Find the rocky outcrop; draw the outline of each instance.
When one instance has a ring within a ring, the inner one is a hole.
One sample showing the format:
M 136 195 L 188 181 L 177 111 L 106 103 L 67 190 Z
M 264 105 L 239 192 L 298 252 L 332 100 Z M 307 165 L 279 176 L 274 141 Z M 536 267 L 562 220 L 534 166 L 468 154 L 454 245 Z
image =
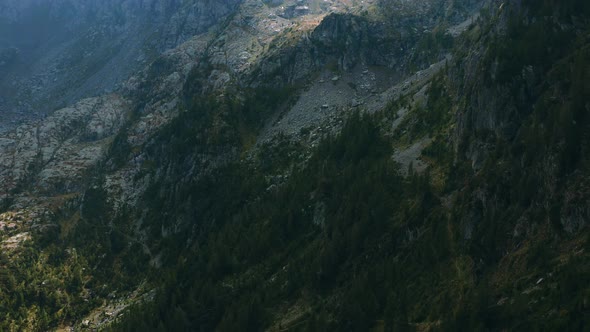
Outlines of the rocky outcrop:
M 0 149 L 0 175 L 1 191 L 4 197 L 19 186 L 24 186 L 35 183 L 35 190 L 46 193 L 67 192 L 79 187 L 87 170 L 98 162 L 107 150 L 108 146 L 108 138 L 118 132 L 123 124 L 128 108 L 125 100 L 115 94 L 97 98 L 85 99 L 70 107 L 59 110 L 39 124 L 23 126 L 3 137 Z
M 384 67 L 395 71 L 402 76 L 410 74 L 414 67 L 425 68 L 433 62 L 444 59 L 446 53 L 435 54 L 433 59 L 423 54 L 427 51 L 419 44 L 430 36 L 433 29 L 444 21 L 445 25 L 454 26 L 465 21 L 467 13 L 471 13 L 479 2 L 466 3 L 460 11 L 447 1 L 428 1 L 417 3 L 402 1 L 378 2 L 353 10 L 339 12 L 335 11 L 324 17 L 317 25 L 306 31 L 301 26 L 298 30 L 305 31 L 304 37 L 295 43 L 288 33 L 282 38 L 277 38 L 270 45 L 263 61 L 258 61 L 250 67 L 249 81 L 254 85 L 264 83 L 272 86 L 303 81 L 311 73 L 321 71 L 327 67 L 334 71 L 350 71 L 358 65 Z M 379 14 L 367 14 L 377 10 Z M 459 27 L 457 31 L 462 31 L 466 27 Z

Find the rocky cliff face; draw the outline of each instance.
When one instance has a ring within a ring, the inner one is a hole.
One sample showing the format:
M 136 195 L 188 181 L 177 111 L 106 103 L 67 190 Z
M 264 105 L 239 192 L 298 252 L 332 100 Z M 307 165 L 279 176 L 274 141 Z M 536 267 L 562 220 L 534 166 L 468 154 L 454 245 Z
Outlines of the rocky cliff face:
M 584 55 L 586 51 L 572 51 L 576 41 L 588 20 L 581 14 L 576 14 L 568 4 L 555 5 L 552 18 L 539 18 L 541 5 L 528 7 L 515 0 L 502 6 L 489 6 L 484 14 L 493 21 L 476 34 L 482 39 L 468 54 L 459 53 L 462 59 L 461 65 L 456 65 L 450 71 L 449 78 L 457 99 L 466 103 L 456 112 L 456 125 L 454 135 L 455 148 L 459 158 L 468 160 L 471 168 L 477 172 L 489 171 L 490 160 L 500 163 L 517 163 L 522 169 L 515 172 L 498 165 L 496 171 L 502 172 L 507 179 L 521 177 L 518 187 L 523 191 L 520 196 L 535 196 L 533 206 L 524 213 L 511 231 L 515 239 L 531 231 L 532 215 L 536 209 L 554 209 L 552 222 L 559 228 L 571 233 L 584 228 L 589 217 L 587 204 L 581 204 L 574 208 L 569 202 L 571 197 L 578 197 L 587 191 L 583 173 L 578 168 L 585 154 L 584 121 L 589 106 L 585 97 L 589 91 L 572 85 L 567 88 L 561 85 L 560 80 L 575 80 L 580 78 L 565 78 L 577 67 L 584 67 L 580 62 L 567 62 Z M 496 196 L 495 189 L 482 186 L 469 204 L 473 207 L 477 205 L 490 212 L 510 204 Z M 507 146 L 512 146 L 513 152 L 500 157 L 496 151 Z M 476 217 L 467 222 L 475 224 L 481 221 L 481 217 Z M 507 54 L 519 54 L 513 60 L 507 60 Z M 525 45 L 515 49 L 516 40 Z M 570 17 L 559 16 L 564 12 L 572 13 Z M 568 105 L 560 109 L 559 102 Z M 522 149 L 522 156 L 517 153 L 517 149 Z
M 477 6 L 477 2 L 464 4 L 464 8 L 453 10 L 453 2 L 443 1 L 428 1 L 420 4 L 397 1 L 380 2 L 345 13 L 334 13 L 324 18 L 319 25 L 297 44 L 291 44 L 279 38 L 272 44 L 262 63 L 254 68 L 252 80 L 255 84 L 270 81 L 273 86 L 285 82 L 296 82 L 307 76 L 310 72 L 316 72 L 328 66 L 335 71 L 349 72 L 358 66 L 386 67 L 394 71 L 400 76 L 405 76 L 418 68 L 423 68 L 445 57 L 446 52 L 438 50 L 439 45 L 424 45 L 424 38 L 432 33 L 437 25 L 441 31 L 440 37 L 445 35 L 444 26 L 454 26 L 465 21 Z

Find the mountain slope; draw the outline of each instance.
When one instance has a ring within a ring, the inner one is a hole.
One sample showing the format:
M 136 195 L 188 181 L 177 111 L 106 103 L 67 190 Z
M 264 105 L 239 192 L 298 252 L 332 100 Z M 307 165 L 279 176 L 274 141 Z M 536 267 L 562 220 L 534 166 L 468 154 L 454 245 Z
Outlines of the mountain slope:
M 151 62 L 164 51 L 174 48 L 195 35 L 203 33 L 232 13 L 240 1 L 234 0 L 180 2 L 176 1 L 98 1 L 94 0 L 72 1 L 53 0 L 49 1 L 20 1 L 6 0 L 0 6 L 0 87 L 3 92 L 0 96 L 0 113 L 3 117 L 2 127 L 10 127 L 11 122 L 18 123 L 31 118 L 35 119 L 86 97 L 93 97 L 114 91 L 133 74 Z
M 305 145 L 284 139 L 264 147 L 256 160 L 231 165 L 170 196 L 166 184 L 158 184 L 154 197 L 194 222 L 185 232 L 180 229 L 177 243 L 190 243 L 189 248 L 162 245 L 166 256 L 181 257 L 155 305 L 143 307 L 116 328 L 137 326 L 237 330 L 286 330 L 403 330 L 559 329 L 580 330 L 587 324 L 588 237 L 587 226 L 587 159 L 582 131 L 568 142 L 564 123 L 545 118 L 546 132 L 539 130 L 541 118 L 556 113 L 574 126 L 587 127 L 588 92 L 567 82 L 558 95 L 567 100 L 578 100 L 578 106 L 552 107 L 543 104 L 571 74 L 586 75 L 588 67 L 586 60 L 587 10 L 560 13 L 534 24 L 518 24 L 531 21 L 556 4 L 537 8 L 515 4 L 487 8 L 481 19 L 466 32 L 445 70 L 433 78 L 417 83 L 413 92 L 371 116 L 352 115 L 337 136 L 325 138 L 308 156 Z M 415 142 L 422 142 L 405 180 L 391 157 L 413 149 Z M 497 45 L 522 45 L 525 58 L 514 59 L 497 49 Z M 556 32 L 541 34 L 545 43 L 537 50 L 533 36 L 539 30 Z M 418 175 L 412 168 L 414 161 L 427 165 L 427 172 Z M 172 223 L 156 213 L 155 228 Z M 500 78 L 489 72 L 513 69 Z M 534 150 L 544 138 L 548 150 Z M 554 80 L 532 80 L 529 76 L 550 77 Z M 181 148 L 179 156 L 191 155 Z M 518 114 L 505 115 L 508 109 Z M 528 52 L 540 52 L 529 58 Z
M 22 127 L 2 139 L 2 222 L 10 227 L 2 233 L 2 268 L 11 269 L 4 286 L 15 295 L 1 305 L 8 310 L 4 328 L 44 329 L 60 325 L 81 328 L 109 327 L 114 330 L 492 330 L 553 329 L 580 330 L 588 324 L 588 180 L 588 90 L 583 83 L 588 77 L 589 7 L 575 0 L 555 2 L 486 2 L 479 15 L 472 16 L 477 1 L 428 1 L 418 8 L 404 2 L 334 2 L 331 9 L 296 3 L 270 4 L 245 0 L 224 27 L 196 37 L 155 61 L 127 82 L 117 93 L 84 101 L 56 113 L 40 125 Z

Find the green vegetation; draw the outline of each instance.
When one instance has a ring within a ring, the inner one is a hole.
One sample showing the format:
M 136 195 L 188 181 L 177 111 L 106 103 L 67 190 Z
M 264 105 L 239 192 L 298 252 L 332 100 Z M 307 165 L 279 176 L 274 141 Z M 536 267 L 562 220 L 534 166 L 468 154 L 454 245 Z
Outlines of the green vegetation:
M 571 212 L 563 203 L 567 191 L 586 197 L 589 156 L 587 102 L 590 97 L 583 82 L 589 80 L 586 41 L 572 38 L 570 33 L 552 35 L 551 19 L 523 26 L 512 16 L 507 39 L 497 40 L 509 46 L 487 48 L 487 58 L 498 62 L 498 77 L 486 83 L 490 89 L 508 85 L 515 91 L 529 91 L 525 99 L 512 99 L 501 105 L 513 105 L 521 111 L 515 136 L 507 138 L 499 132 L 476 130 L 461 138 L 491 146 L 480 169 L 474 170 L 461 145 L 458 158 L 450 140 L 456 110 L 466 106 L 474 95 L 462 96 L 447 73 L 432 80 L 424 106 L 412 110 L 403 135 L 383 136 L 388 122 L 402 102 L 374 115 L 352 114 L 339 135 L 324 139 L 304 165 L 293 156 L 304 148 L 286 143 L 276 145 L 261 159 L 231 163 L 191 185 L 182 196 L 191 197 L 190 203 L 169 199 L 175 211 L 186 211 L 190 205 L 190 228 L 172 236 L 172 243 L 194 243 L 188 247 L 177 247 L 166 256 L 172 263 L 158 280 L 165 284 L 155 301 L 134 309 L 113 330 L 132 330 L 139 325 L 145 330 L 183 329 L 188 330 L 255 331 L 267 328 L 300 331 L 349 330 L 403 331 L 408 330 L 581 330 L 589 324 L 588 307 L 590 268 L 588 253 L 581 249 L 588 246 L 588 230 L 565 231 L 565 220 Z M 422 153 L 431 166 L 430 171 L 402 178 L 391 158 L 395 143 L 410 142 L 429 134 L 434 140 Z M 532 65 L 534 73 L 547 73 L 547 81 L 531 88 L 521 69 Z M 286 181 L 276 184 L 266 175 L 286 172 Z M 517 43 L 523 57 L 515 59 L 505 52 Z M 558 168 L 547 168 L 547 158 L 558 161 Z M 538 44 L 538 37 L 546 33 L 545 46 Z M 554 102 L 556 90 L 564 102 Z M 480 34 L 492 33 L 477 25 Z M 566 174 L 580 181 L 567 180 Z M 478 37 L 469 42 L 486 40 Z
M 53 217 L 56 223 L 31 231 L 32 240 L 23 242 L 18 249 L 7 249 L 3 247 L 0 256 L 0 309 L 2 316 L 0 323 L 0 330 L 13 331 L 42 331 L 73 321 L 78 321 L 95 308 L 101 305 L 113 290 L 125 292 L 130 290 L 144 277 L 138 273 L 143 271 L 146 261 L 137 245 L 128 243 L 129 225 L 130 220 L 121 215 L 114 220 L 117 228 L 108 223 L 110 208 L 106 199 L 106 192 L 97 184 L 87 191 L 82 199 L 82 207 L 80 211 L 73 211 L 62 209 L 55 210 Z M 64 200 L 66 206 L 80 202 L 80 197 L 73 195 L 53 199 Z
M 488 12 L 457 45 L 483 51 L 472 68 L 450 68 L 431 80 L 423 101 L 399 100 L 377 113 L 353 112 L 338 133 L 324 138 L 312 149 L 282 136 L 249 154 L 264 121 L 291 99 L 297 87 L 247 90 L 213 97 L 199 81 L 212 68 L 197 68 L 185 88 L 186 109 L 147 143 L 141 175 L 153 179 L 137 207 L 124 207 L 115 215 L 100 175 L 92 179 L 83 197 L 75 197 L 81 208 L 55 212 L 56 228 L 33 234 L 35 241 L 24 245 L 21 255 L 0 254 L 0 330 L 43 330 L 80 319 L 107 298 L 111 290 L 130 291 L 143 281 L 158 291 L 154 299 L 130 307 L 107 331 L 427 331 L 538 330 L 581 331 L 590 326 L 590 234 L 587 224 L 590 189 L 590 88 L 590 48 L 587 23 L 582 31 L 561 29 L 546 9 L 556 7 L 555 18 L 580 25 L 571 15 L 587 13 L 588 6 L 575 1 L 523 1 L 530 11 L 506 13 L 507 35 L 497 35 L 488 20 L 499 20 Z M 403 176 L 393 158 L 395 147 L 405 146 L 427 136 L 433 139 L 420 156 L 429 168 Z M 122 167 L 131 150 L 122 131 L 111 151 L 111 167 Z M 488 127 L 471 122 L 480 99 L 497 106 Z M 424 46 L 438 52 L 456 43 L 438 30 L 424 40 Z M 398 129 L 391 133 L 391 122 L 401 107 L 409 107 L 409 113 Z M 27 317 L 29 326 L 16 326 Z M 154 72 L 166 63 L 155 63 Z M 515 129 L 505 131 L 506 121 Z
M 379 120 L 384 115 L 362 116 L 357 113 L 348 120 L 340 135 L 325 140 L 316 150 L 305 168 L 295 172 L 281 188 L 268 192 L 263 176 L 246 164 L 233 164 L 194 185 L 190 191 L 194 216 L 201 216 L 190 226 L 198 228 L 196 244 L 187 249 L 177 248 L 166 260 L 177 262 L 158 281 L 166 284 L 155 301 L 134 309 L 114 330 L 135 330 L 139 325 L 144 330 L 197 329 L 231 331 L 241 330 L 256 331 L 279 319 L 281 313 L 274 310 L 286 303 L 290 306 L 302 306 L 305 312 L 290 328 L 297 330 L 365 330 L 380 326 L 386 330 L 412 330 L 424 325 L 443 330 L 472 330 L 522 327 L 528 329 L 550 326 L 560 328 L 582 326 L 587 318 L 582 313 L 588 293 L 587 282 L 590 277 L 590 267 L 585 258 L 573 256 L 564 264 L 556 260 L 555 244 L 546 247 L 543 240 L 521 250 L 529 270 L 504 274 L 504 266 L 515 264 L 497 260 L 493 250 L 500 247 L 491 236 L 503 234 L 491 218 L 467 241 L 463 238 L 459 216 L 470 208 L 458 206 L 448 215 L 427 175 L 401 178 L 390 158 L 392 152 L 389 143 L 380 135 Z M 559 303 L 561 312 L 548 316 L 543 313 Z M 171 243 L 185 243 L 187 239 L 182 235 L 176 235 Z M 541 275 L 546 279 L 538 291 L 534 286 Z M 313 224 L 317 213 L 324 213 L 323 222 Z M 477 260 L 489 261 L 488 268 L 478 267 Z M 543 301 L 532 302 L 538 293 L 543 292 Z M 510 298 L 502 306 L 495 304 L 504 297 Z M 517 284 L 501 278 L 518 278 Z M 518 260 L 520 253 L 506 259 Z

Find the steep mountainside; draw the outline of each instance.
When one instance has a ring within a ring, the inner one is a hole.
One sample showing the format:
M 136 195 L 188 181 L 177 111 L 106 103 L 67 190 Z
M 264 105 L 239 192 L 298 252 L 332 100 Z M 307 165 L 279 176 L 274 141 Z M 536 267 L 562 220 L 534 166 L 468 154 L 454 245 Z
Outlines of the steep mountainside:
M 32 118 L 36 118 L 72 103 L 84 97 L 96 96 L 115 90 L 121 82 L 152 61 L 164 51 L 176 47 L 193 36 L 204 32 L 233 12 L 240 0 L 190 1 L 153 0 L 149 1 L 53 0 L 4 0 L 0 6 L 0 114 L 4 118 L 0 122 L 0 128 Z
M 223 22 L 204 33 L 194 29 L 187 41 L 156 58 L 111 93 L 80 100 L 39 122 L 23 125 L 0 136 L 0 283 L 0 330 L 77 329 L 203 331 L 279 331 L 582 330 L 589 325 L 590 269 L 590 182 L 590 89 L 590 6 L 581 1 L 462 1 L 458 0 L 400 1 L 271 1 L 243 0 Z M 20 14 L 20 7 L 14 4 L 3 20 L 13 23 Z M 194 2 L 207 9 L 232 3 Z M 172 2 L 175 14 L 189 2 Z M 131 1 L 125 5 L 142 7 L 145 3 Z M 218 17 L 224 17 L 231 9 L 220 9 Z

